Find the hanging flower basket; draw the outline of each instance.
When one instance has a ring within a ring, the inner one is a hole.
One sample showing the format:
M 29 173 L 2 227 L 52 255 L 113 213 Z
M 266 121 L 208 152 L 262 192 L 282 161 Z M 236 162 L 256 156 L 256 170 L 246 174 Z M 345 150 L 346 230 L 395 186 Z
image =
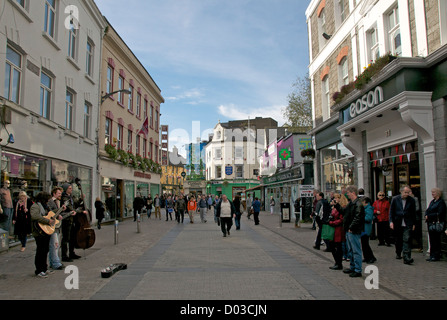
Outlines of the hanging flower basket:
M 316 153 L 314 149 L 306 149 L 301 151 L 301 156 L 304 157 L 315 158 L 315 155 Z

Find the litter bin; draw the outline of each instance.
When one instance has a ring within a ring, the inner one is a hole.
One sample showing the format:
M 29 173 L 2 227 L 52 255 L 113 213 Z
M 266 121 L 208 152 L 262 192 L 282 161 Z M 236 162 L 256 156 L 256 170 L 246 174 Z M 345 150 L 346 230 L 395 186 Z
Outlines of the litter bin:
M 282 222 L 289 222 L 290 224 L 291 218 L 290 207 L 290 203 L 281 203 L 281 218 Z
M 0 228 L 0 252 L 8 251 L 9 249 L 9 233 L 6 231 Z

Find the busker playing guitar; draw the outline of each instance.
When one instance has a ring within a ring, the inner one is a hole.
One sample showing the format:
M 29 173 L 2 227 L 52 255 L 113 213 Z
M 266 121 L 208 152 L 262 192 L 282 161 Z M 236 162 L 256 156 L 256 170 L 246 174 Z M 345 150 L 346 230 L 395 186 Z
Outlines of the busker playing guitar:
M 49 253 L 49 260 L 50 268 L 57 270 L 61 270 L 65 267 L 61 262 L 58 252 L 60 245 L 60 229 L 62 220 L 72 215 L 70 212 L 63 212 L 63 214 L 59 214 L 54 217 L 60 221 L 55 226 L 55 232 L 51 235 Z M 60 187 L 55 187 L 52 191 L 52 198 L 48 202 L 48 207 L 50 211 L 57 212 L 61 210 L 65 211 L 67 206 L 61 204 L 62 193 L 63 189 Z
M 47 205 L 48 201 L 51 197 L 51 195 L 45 192 L 41 192 L 35 197 L 36 202 L 31 206 L 30 211 L 32 222 L 32 233 L 35 239 L 36 245 L 35 265 L 36 269 L 35 272 L 36 276 L 42 278 L 46 278 L 50 272 L 52 271 L 48 272 L 47 267 L 47 258 L 49 250 L 50 236 L 43 231 L 39 226 L 39 223 L 54 226 L 57 220 L 44 218 L 49 211 Z
M 68 204 L 66 209 L 63 213 L 63 215 L 69 213 L 68 217 L 62 220 L 62 247 L 61 245 L 62 253 L 62 261 L 67 262 L 71 262 L 75 259 L 81 258 L 81 256 L 75 254 L 74 249 L 75 249 L 76 241 L 75 222 L 76 224 L 75 216 L 78 214 L 87 214 L 88 212 L 82 208 L 78 208 L 74 201 L 72 193 L 73 189 L 72 184 L 66 183 L 62 185 L 64 192 L 62 195 L 62 202 L 66 203 L 68 200 Z

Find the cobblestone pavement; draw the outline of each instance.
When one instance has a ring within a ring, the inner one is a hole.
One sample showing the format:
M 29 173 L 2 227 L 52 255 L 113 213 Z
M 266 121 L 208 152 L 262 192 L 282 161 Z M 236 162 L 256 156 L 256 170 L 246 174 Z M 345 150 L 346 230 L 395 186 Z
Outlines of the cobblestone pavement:
M 56 271 L 44 280 L 34 276 L 35 243 L 30 241 L 25 252 L 20 252 L 20 247 L 13 247 L 6 253 L 0 254 L 0 300 L 207 300 L 237 300 L 241 301 L 272 300 L 447 300 L 447 284 L 446 261 L 431 263 L 425 261 L 426 253 L 413 252 L 414 265 L 404 265 L 401 260 L 395 260 L 394 247 L 377 247 L 377 241 L 370 241 L 377 260 L 373 265 L 377 267 L 379 289 L 368 290 L 365 286 L 369 275 L 365 271 L 362 278 L 351 278 L 342 272 L 328 269 L 333 264 L 332 253 L 312 249 L 316 234 L 307 223 L 296 229 L 293 223 L 280 223 L 279 216 L 264 212 L 260 214 L 261 225 L 256 225 L 243 214 L 241 231 L 233 228 L 229 237 L 223 238 L 220 229 L 208 214 L 208 222 L 191 224 L 186 216 L 184 225 L 173 221 L 158 220 L 145 218 L 141 224 L 141 232 L 137 233 L 136 223 L 129 219 L 119 224 L 118 244 L 114 244 L 114 225 L 106 225 L 96 232 L 96 242 L 93 248 L 76 252 L 83 257 L 70 263 L 79 269 L 79 290 L 67 290 L 65 282 L 70 275 L 62 271 Z M 112 263 L 126 263 L 128 268 L 107 279 L 101 278 L 100 270 Z M 369 265 L 363 264 L 363 271 Z

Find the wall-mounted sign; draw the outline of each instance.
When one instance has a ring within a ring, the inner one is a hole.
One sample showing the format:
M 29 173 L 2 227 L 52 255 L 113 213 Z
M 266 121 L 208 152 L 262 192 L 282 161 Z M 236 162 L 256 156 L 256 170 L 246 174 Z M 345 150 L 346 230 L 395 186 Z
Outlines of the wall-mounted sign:
M 225 174 L 229 176 L 233 174 L 233 167 L 231 165 L 227 165 L 226 167 L 225 165 Z
M 287 160 L 291 158 L 291 152 L 287 149 L 282 149 L 279 154 L 279 157 L 283 160 Z
M 356 101 L 352 103 L 349 108 L 349 115 L 351 119 L 356 117 L 366 111 L 378 105 L 384 101 L 384 96 L 382 87 L 378 86 L 373 90 L 370 91 Z

